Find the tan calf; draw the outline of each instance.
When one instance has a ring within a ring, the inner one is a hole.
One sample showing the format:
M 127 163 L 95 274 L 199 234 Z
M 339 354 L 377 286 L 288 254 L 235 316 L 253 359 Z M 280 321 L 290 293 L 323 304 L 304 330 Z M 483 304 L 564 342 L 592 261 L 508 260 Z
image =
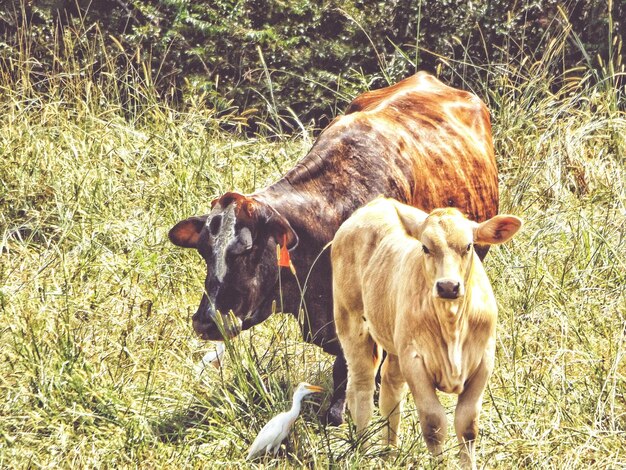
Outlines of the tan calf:
M 493 244 L 507 242 L 518 230 L 523 222 L 515 216 L 498 215 L 480 224 L 470 221 L 454 208 L 436 209 L 429 214 L 390 199 L 379 198 L 355 212 L 337 231 L 332 247 L 334 315 L 338 336 L 348 364 L 347 401 L 358 433 L 362 433 L 372 417 L 376 373 L 380 360 L 381 346 L 388 354 L 382 369 L 380 400 L 381 415 L 388 420 L 383 437 L 386 443 L 395 444 L 400 418 L 402 393 L 407 382 L 415 401 L 423 434 L 429 449 L 434 455 L 440 455 L 447 431 L 445 412 L 436 395 L 436 390 L 458 394 L 454 423 L 464 467 L 475 468 L 474 441 L 478 432 L 478 420 L 484 388 L 493 369 L 497 307 L 490 283 L 481 262 L 473 249 L 474 244 Z

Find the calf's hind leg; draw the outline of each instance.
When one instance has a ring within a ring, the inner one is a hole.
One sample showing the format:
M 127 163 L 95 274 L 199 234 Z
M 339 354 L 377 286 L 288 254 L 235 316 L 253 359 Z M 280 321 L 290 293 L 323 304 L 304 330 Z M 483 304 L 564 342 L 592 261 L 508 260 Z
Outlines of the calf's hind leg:
M 337 331 L 346 360 L 348 371 L 348 376 L 346 394 L 347 404 L 356 426 L 357 433 L 361 435 L 371 420 L 374 405 L 373 400 L 375 389 L 375 377 L 380 361 L 381 351 L 368 332 L 359 314 L 353 315 L 336 307 L 335 316 Z M 354 320 L 355 315 L 360 321 Z
M 380 395 L 379 402 L 382 417 L 387 419 L 386 425 L 383 429 L 383 444 L 396 445 L 402 408 L 402 396 L 405 389 L 406 383 L 400 370 L 398 357 L 394 355 L 388 354 L 382 366 Z
M 345 354 L 348 367 L 348 376 L 346 396 L 349 409 L 356 426 L 357 434 L 361 436 L 371 419 L 374 407 L 375 377 L 380 361 L 380 352 L 378 346 L 366 331 L 362 336 L 349 342 Z

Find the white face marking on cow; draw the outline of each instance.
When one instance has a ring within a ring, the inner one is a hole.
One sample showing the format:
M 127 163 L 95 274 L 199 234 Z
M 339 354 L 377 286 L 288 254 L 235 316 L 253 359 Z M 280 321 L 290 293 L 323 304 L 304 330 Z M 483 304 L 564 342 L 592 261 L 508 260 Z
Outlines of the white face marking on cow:
M 223 282 L 228 269 L 226 261 L 227 250 L 229 246 L 234 240 L 236 236 L 235 227 L 236 220 L 235 209 L 235 204 L 230 204 L 223 211 L 220 205 L 216 205 L 214 209 L 207 219 L 206 224 L 209 229 L 209 232 L 212 239 L 213 253 L 215 261 L 215 275 L 219 282 Z M 210 225 L 213 217 L 221 217 L 221 224 L 218 231 L 214 236 L 210 229 Z

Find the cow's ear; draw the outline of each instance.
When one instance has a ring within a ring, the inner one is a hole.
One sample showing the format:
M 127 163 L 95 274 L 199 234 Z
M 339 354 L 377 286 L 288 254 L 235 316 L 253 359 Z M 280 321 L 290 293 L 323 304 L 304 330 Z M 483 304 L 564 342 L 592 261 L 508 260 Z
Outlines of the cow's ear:
M 474 242 L 480 244 L 499 244 L 509 241 L 518 231 L 522 225 L 522 220 L 514 215 L 497 215 L 488 220 L 474 226 Z
M 399 204 L 394 204 L 397 213 L 401 223 L 408 235 L 416 239 L 420 239 L 422 230 L 423 223 L 428 215 L 424 212 L 415 208 Z
M 280 214 L 276 213 L 277 216 L 272 217 L 267 223 L 267 228 L 270 234 L 274 238 L 276 242 L 282 246 L 286 242 L 287 248 L 290 250 L 296 247 L 299 241 L 299 238 L 287 220 Z
M 191 217 L 179 222 L 169 231 L 168 236 L 172 243 L 178 246 L 186 248 L 197 248 L 199 238 L 202 230 L 206 223 L 207 216 L 197 216 L 195 217 Z
M 299 239 L 297 235 L 286 218 L 280 214 L 269 205 L 250 198 L 242 205 L 242 211 L 256 221 L 264 226 L 264 228 L 274 239 L 278 244 L 283 245 L 286 239 L 287 248 L 291 250 L 297 246 Z

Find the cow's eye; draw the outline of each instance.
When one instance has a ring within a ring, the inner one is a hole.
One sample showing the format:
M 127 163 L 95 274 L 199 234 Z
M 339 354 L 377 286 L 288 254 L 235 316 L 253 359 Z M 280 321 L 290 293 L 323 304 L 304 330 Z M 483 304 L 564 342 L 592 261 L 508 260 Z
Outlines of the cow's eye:
M 240 229 L 238 233 L 236 238 L 232 241 L 228 248 L 229 253 L 236 255 L 240 255 L 248 252 L 252 249 L 253 245 L 252 236 L 250 230 L 245 227 Z
M 428 255 L 429 253 L 430 255 L 430 250 L 424 245 L 422 245 L 423 251 L 424 253 Z
M 222 220 L 222 216 L 220 215 L 215 215 L 217 216 L 213 217 L 209 223 L 209 229 L 210 233 L 214 236 L 218 236 L 217 235 L 221 227 Z
M 236 240 L 229 245 L 227 250 L 229 254 L 236 255 L 241 255 L 246 253 L 250 251 L 253 245 L 245 243 L 241 240 Z
M 469 243 L 466 248 L 466 252 L 470 253 L 469 252 L 471 251 L 472 247 L 472 243 Z

